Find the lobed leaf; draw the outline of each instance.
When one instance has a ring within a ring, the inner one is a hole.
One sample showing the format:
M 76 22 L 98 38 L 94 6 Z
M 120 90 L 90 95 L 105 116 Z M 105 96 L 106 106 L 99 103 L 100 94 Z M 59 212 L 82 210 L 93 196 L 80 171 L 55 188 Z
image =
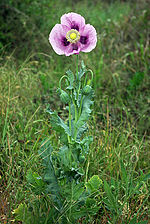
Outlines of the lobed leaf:
M 67 168 L 65 169 L 67 170 L 72 167 L 70 167 L 71 161 L 71 157 L 68 146 L 64 145 L 64 146 L 60 148 L 58 154 L 61 162 L 61 166 L 62 165 Z
M 89 119 L 89 116 L 91 112 L 91 109 L 90 108 L 93 103 L 93 101 L 91 101 L 92 95 L 90 94 L 83 97 L 82 107 L 81 114 L 81 115 L 78 120 L 76 124 L 76 129 L 83 128 L 81 127 L 85 126 L 85 122 Z
M 118 205 L 114 196 L 111 191 L 111 189 L 107 182 L 105 180 L 104 183 L 104 189 L 107 195 L 108 199 L 109 200 L 107 204 L 111 207 L 109 208 L 111 208 L 116 211 L 118 206 Z
M 39 151 L 39 155 L 41 156 L 43 160 L 43 164 L 45 168 L 44 176 L 44 180 L 47 184 L 46 191 L 47 193 L 51 193 L 54 200 L 55 201 L 60 202 L 59 199 L 60 196 L 59 195 L 60 191 L 56 176 L 55 177 L 55 173 L 54 168 L 52 163 L 51 154 L 53 150 L 52 145 L 51 147 L 50 141 L 51 140 L 47 139 L 42 143 L 41 148 Z
M 71 216 L 72 214 L 73 218 L 78 219 L 84 216 L 93 215 L 94 215 L 98 212 L 99 208 L 98 205 L 97 207 L 89 208 L 80 208 L 79 210 L 73 211 L 72 210 Z
M 98 175 L 93 175 L 95 176 L 92 176 L 88 182 L 85 184 L 87 185 L 85 185 L 87 190 L 90 194 L 95 192 L 99 190 L 99 189 L 102 185 L 102 181 L 99 177 Z
M 12 211 L 14 212 L 12 212 L 15 216 L 15 220 L 20 221 L 21 221 L 25 224 L 32 224 L 32 213 L 28 211 L 27 205 L 24 203 L 22 205 L 22 203 L 18 206 L 19 207 Z
M 31 168 L 27 173 L 27 177 L 26 175 L 27 181 L 30 185 L 32 189 L 35 193 L 40 193 L 44 191 L 45 185 L 44 180 L 43 182 L 42 177 L 37 174 L 38 173 L 32 172 Z
M 79 79 L 80 81 L 83 75 L 84 75 L 87 70 L 85 65 L 83 60 L 81 63 L 81 68 L 79 72 Z
M 50 118 L 51 124 L 54 130 L 56 130 L 56 131 L 61 133 L 62 131 L 63 129 L 64 131 L 67 135 L 71 136 L 70 129 L 69 131 L 69 126 L 65 124 L 63 120 L 58 116 L 56 111 L 53 112 L 52 110 L 47 110 L 47 111 L 51 116 L 51 120 Z
M 78 127 L 77 136 L 76 140 L 79 141 L 80 141 L 80 139 L 84 132 L 85 133 L 88 129 L 87 124 L 82 125 L 79 129 Z
M 79 201 L 82 195 L 83 195 L 84 189 L 83 184 L 81 183 L 77 183 L 74 181 L 69 185 L 68 186 L 68 187 L 65 191 L 66 197 L 68 201 Z
M 69 70 L 65 73 L 67 73 L 70 84 L 66 89 L 69 89 L 70 90 L 74 88 L 73 84 L 74 86 L 74 75 L 72 71 L 70 70 Z

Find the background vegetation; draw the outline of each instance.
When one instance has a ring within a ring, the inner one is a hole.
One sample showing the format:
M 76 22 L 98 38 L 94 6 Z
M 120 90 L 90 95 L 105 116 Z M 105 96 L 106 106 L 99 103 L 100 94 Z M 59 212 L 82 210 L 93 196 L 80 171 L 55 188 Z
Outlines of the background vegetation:
M 84 60 L 85 64 L 94 71 L 95 102 L 91 119 L 89 125 L 90 135 L 93 135 L 94 139 L 88 160 L 89 171 L 88 178 L 95 174 L 103 181 L 107 180 L 109 187 L 105 185 L 101 190 L 103 195 L 98 199 L 100 203 L 99 212 L 84 219 L 79 219 L 79 223 L 147 223 L 149 219 L 149 204 L 148 200 L 149 194 L 148 176 L 149 172 L 150 124 L 150 51 L 149 43 L 150 39 L 150 9 L 148 0 L 127 1 L 73 0 L 75 1 L 60 0 L 23 0 L 3 0 L 0 4 L 0 61 L 1 65 L 0 72 L 0 173 L 0 207 L 1 223 L 14 223 L 14 217 L 12 211 L 18 207 L 21 202 L 31 203 L 35 211 L 41 211 L 41 216 L 45 215 L 47 210 L 45 199 L 41 196 L 35 196 L 27 185 L 26 174 L 29 169 L 41 173 L 41 165 L 38 152 L 41 140 L 50 135 L 51 140 L 56 147 L 59 143 L 51 129 L 49 121 L 49 115 L 44 112 L 49 103 L 52 108 L 60 111 L 60 116 L 64 114 L 64 105 L 61 104 L 56 92 L 59 78 L 70 68 L 75 72 L 74 57 L 57 56 L 52 49 L 48 41 L 49 32 L 55 24 L 60 22 L 60 17 L 65 13 L 73 11 L 83 15 L 88 23 L 92 24 L 96 28 L 98 36 L 97 48 L 88 54 L 80 53 L 80 60 Z M 115 210 L 115 206 L 122 206 L 122 216 Z M 131 194 L 131 189 L 139 183 L 138 190 Z

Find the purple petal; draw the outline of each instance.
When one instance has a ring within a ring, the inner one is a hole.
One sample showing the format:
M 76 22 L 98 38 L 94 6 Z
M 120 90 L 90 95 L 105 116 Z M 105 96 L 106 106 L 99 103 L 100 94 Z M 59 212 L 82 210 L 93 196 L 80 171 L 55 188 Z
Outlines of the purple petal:
M 95 29 L 92 25 L 88 24 L 87 25 L 86 24 L 82 30 L 81 29 L 80 35 L 81 51 L 85 52 L 89 52 L 95 48 L 96 47 L 97 39 L 97 34 Z
M 64 14 L 61 18 L 61 24 L 66 26 L 70 28 L 71 29 L 75 29 L 79 31 L 85 26 L 85 19 L 80 15 L 76 13 L 70 12 L 72 13 Z
M 51 31 L 49 37 L 49 41 L 52 46 L 54 50 L 57 54 L 61 55 L 65 54 L 64 51 L 65 53 L 65 48 L 67 48 L 68 47 L 70 43 L 68 42 L 66 38 L 66 34 L 69 30 L 70 29 L 66 26 L 60 24 L 56 24 Z
M 79 42 L 75 44 L 70 44 L 65 50 L 65 55 L 68 56 L 75 54 L 79 54 L 80 50 L 80 45 L 81 45 Z

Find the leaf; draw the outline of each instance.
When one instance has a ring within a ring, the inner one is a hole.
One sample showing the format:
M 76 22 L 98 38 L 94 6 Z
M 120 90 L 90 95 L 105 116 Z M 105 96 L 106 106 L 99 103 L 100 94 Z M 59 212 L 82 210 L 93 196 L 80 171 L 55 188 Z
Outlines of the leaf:
M 76 129 L 78 129 L 82 127 L 83 126 L 85 126 L 85 122 L 89 119 L 89 116 L 91 112 L 91 109 L 90 108 L 93 103 L 93 101 L 91 101 L 92 95 L 87 95 L 83 97 L 82 106 L 81 115 L 79 119 L 76 124 Z
M 51 154 L 53 150 L 52 145 L 51 147 L 50 141 L 51 140 L 47 139 L 42 143 L 41 148 L 39 151 L 39 155 L 41 156 L 43 160 L 43 164 L 45 168 L 44 176 L 44 180 L 47 184 L 46 192 L 51 193 L 53 198 L 55 201 L 59 201 L 60 195 L 59 196 L 60 191 L 56 176 L 55 177 L 55 173 L 54 168 L 52 163 Z
M 105 180 L 104 183 L 104 189 L 106 193 L 109 200 L 110 205 L 109 203 L 110 208 L 116 211 L 117 209 L 117 203 L 115 197 L 114 197 L 108 184 Z
M 84 75 L 87 70 L 85 65 L 83 60 L 81 63 L 81 68 L 79 72 L 79 79 L 80 81 L 83 75 Z
M 71 185 L 71 195 L 70 199 L 74 201 L 78 201 L 82 195 L 84 191 L 84 189 L 83 185 L 79 183 L 77 185 L 75 181 L 73 181 Z
M 83 133 L 85 133 L 88 129 L 87 124 L 82 125 L 79 129 L 78 127 L 77 135 L 77 139 L 75 140 L 80 141 L 81 136 L 82 138 Z
M 13 210 L 12 214 L 16 215 L 15 216 L 15 220 L 20 221 L 21 221 L 25 224 L 30 224 L 32 223 L 32 219 L 31 212 L 29 212 L 26 204 L 25 203 L 21 203 L 15 210 Z
M 63 192 L 64 192 L 64 196 L 69 203 L 71 202 L 72 203 L 77 201 L 81 201 L 80 200 L 82 197 L 84 193 L 84 188 L 82 183 L 76 183 L 76 182 L 74 179 L 73 181 L 69 183 L 65 186 L 64 186 L 65 188 Z
M 76 185 L 75 185 L 74 189 L 74 193 L 72 199 L 76 201 L 78 201 L 83 193 L 84 192 L 84 188 L 80 186 L 82 185 L 78 184 Z
M 86 145 L 90 145 L 93 141 L 93 136 L 86 136 L 86 137 L 82 139 L 81 144 Z
M 90 207 L 94 207 L 98 204 L 97 203 L 96 199 L 92 198 L 87 198 L 86 203 L 86 205 L 89 209 Z
M 48 109 L 47 111 L 51 116 L 51 120 L 50 118 L 51 124 L 54 130 L 56 130 L 56 131 L 61 133 L 62 131 L 63 129 L 64 131 L 67 135 L 71 136 L 70 129 L 69 131 L 69 126 L 66 125 L 62 119 L 58 116 L 56 111 L 52 112 L 54 111 Z
M 74 75 L 72 71 L 70 70 L 69 70 L 65 73 L 67 73 L 70 84 L 66 89 L 69 89 L 70 90 L 74 88 L 73 86 L 74 82 Z
M 99 190 L 99 189 L 102 185 L 102 181 L 99 177 L 98 175 L 93 175 L 95 176 L 92 176 L 88 182 L 85 184 L 87 185 L 85 185 L 87 190 L 90 194 L 95 192 Z
M 31 168 L 27 173 L 27 177 L 26 175 L 27 181 L 30 185 L 32 189 L 35 193 L 40 193 L 44 190 L 45 184 L 43 180 L 42 181 L 42 177 L 37 174 L 38 173 L 32 172 Z
M 110 210 L 114 210 L 114 209 L 111 203 L 108 199 L 104 198 L 103 197 L 103 202 L 104 202 L 107 209 Z
M 39 186 L 42 186 L 43 184 L 43 182 L 41 176 L 40 176 L 36 173 L 34 172 L 33 174 L 32 170 L 29 170 L 27 173 L 27 179 L 28 183 L 35 185 L 33 184 L 35 184 Z
M 72 211 L 71 216 L 73 216 L 73 218 L 78 219 L 84 216 L 93 215 L 94 215 L 98 212 L 99 208 L 98 205 L 97 207 L 91 208 L 80 208 L 80 210 L 74 211 Z
M 68 147 L 64 145 L 64 146 L 60 148 L 58 154 L 61 162 L 61 166 L 62 165 L 66 167 L 66 170 L 63 171 L 67 171 L 70 167 L 71 169 L 70 163 L 71 165 L 71 157 L 70 152 Z

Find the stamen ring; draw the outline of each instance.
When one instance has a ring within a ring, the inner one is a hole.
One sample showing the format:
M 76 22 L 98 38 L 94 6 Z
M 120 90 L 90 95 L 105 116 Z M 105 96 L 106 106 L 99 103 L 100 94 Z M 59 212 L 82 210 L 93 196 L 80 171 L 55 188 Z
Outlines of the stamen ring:
M 67 41 L 71 42 L 69 43 L 74 43 L 78 42 L 80 38 L 80 34 L 77 30 L 73 29 L 72 29 L 67 32 L 66 37 Z

